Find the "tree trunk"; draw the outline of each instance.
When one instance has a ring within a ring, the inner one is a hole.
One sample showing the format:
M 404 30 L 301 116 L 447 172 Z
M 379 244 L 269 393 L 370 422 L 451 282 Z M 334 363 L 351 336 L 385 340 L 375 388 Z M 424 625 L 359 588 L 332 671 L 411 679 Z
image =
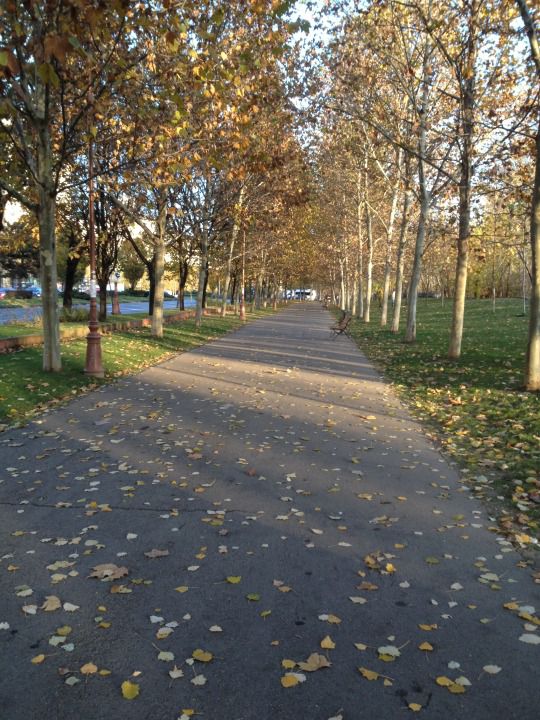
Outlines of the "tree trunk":
M 162 197 L 158 199 L 158 212 L 157 227 L 158 231 L 155 241 L 154 266 L 155 280 L 153 298 L 153 306 L 151 332 L 152 336 L 158 338 L 163 338 L 163 312 L 164 288 L 165 237 L 167 210 L 166 200 Z
M 462 92 L 462 125 L 463 141 L 461 160 L 459 194 L 459 224 L 453 314 L 448 356 L 452 359 L 458 359 L 461 353 L 467 282 L 470 233 L 472 167 L 475 94 L 475 71 L 477 35 L 476 25 L 478 9 L 477 3 L 472 0 L 469 18 L 466 68 L 467 72 Z
M 400 149 L 397 154 L 397 178 L 396 183 L 393 189 L 390 213 L 387 232 L 387 237 L 383 286 L 382 306 L 380 323 L 381 327 L 385 327 L 387 323 L 388 311 L 388 303 L 390 287 L 391 265 L 392 253 L 393 233 L 399 193 L 400 177 L 403 152 Z
M 189 263 L 186 261 L 182 261 L 180 265 L 179 280 L 178 296 L 178 300 L 177 305 L 180 310 L 185 310 L 185 286 L 186 286 L 189 273 Z
M 364 313 L 364 295 L 363 272 L 363 248 L 362 215 L 362 175 L 359 170 L 357 177 L 357 225 L 358 247 L 358 292 L 357 313 L 356 317 L 359 319 L 363 317 Z
M 79 261 L 79 257 L 71 257 L 68 255 L 66 262 L 66 267 L 64 281 L 63 303 L 63 307 L 69 310 L 72 308 L 73 302 L 73 288 L 75 281 L 76 273 Z
M 197 297 L 195 324 L 197 328 L 201 327 L 203 312 L 203 305 L 204 291 L 206 282 L 207 266 L 208 240 L 204 228 L 201 234 L 199 243 L 200 247 L 200 262 Z
M 531 207 L 530 236 L 532 258 L 531 277 L 532 281 L 529 308 L 529 324 L 528 341 L 526 353 L 525 378 L 525 388 L 530 391 L 540 391 L 540 120 L 536 140 L 536 164 L 532 203 Z
M 202 305 L 203 309 L 206 309 L 207 305 L 207 292 L 209 277 L 209 264 L 208 259 L 207 259 L 205 267 L 205 277 L 203 289 L 203 294 Z
M 531 291 L 529 307 L 529 326 L 525 370 L 525 388 L 530 391 L 540 391 L 540 386 L 540 117 L 536 140 L 536 161 L 535 174 L 531 207 L 530 232 L 531 256 Z M 517 2 L 530 44 L 531 55 L 535 65 L 537 79 L 540 83 L 540 49 L 538 35 L 533 19 L 524 0 L 517 0 Z
M 370 323 L 370 314 L 372 290 L 373 272 L 373 256 L 374 248 L 371 210 L 369 204 L 369 196 L 367 174 L 367 153 L 366 155 L 364 177 L 364 208 L 366 220 L 367 250 L 366 279 L 366 287 L 364 307 L 363 318 L 364 322 Z
M 105 322 L 107 315 L 107 282 L 98 284 L 99 290 L 99 309 L 98 318 L 100 322 Z
M 145 263 L 149 282 L 149 315 L 152 316 L 153 314 L 155 294 L 156 275 L 155 270 L 155 252 L 150 261 Z
M 42 291 L 42 318 L 44 342 L 43 347 L 43 370 L 47 372 L 59 372 L 61 368 L 60 337 L 57 298 L 57 275 L 55 230 L 56 200 L 52 183 L 52 154 L 49 130 L 44 122 L 38 135 L 38 181 L 37 186 L 39 201 L 37 215 L 39 230 L 40 279 Z
M 431 194 L 428 190 L 426 181 L 424 161 L 427 147 L 427 132 L 426 113 L 429 97 L 429 45 L 425 46 L 423 66 L 423 80 L 422 101 L 419 114 L 418 159 L 418 177 L 420 200 L 420 214 L 416 237 L 414 260 L 407 295 L 407 324 L 405 338 L 405 342 L 414 342 L 416 338 L 416 321 L 418 289 L 420 284 L 425 238 L 431 203 Z
M 401 223 L 396 268 L 395 294 L 391 330 L 392 333 L 398 333 L 399 329 L 402 297 L 403 291 L 403 282 L 405 251 L 408 227 L 410 222 L 410 210 L 412 199 L 412 193 L 410 183 L 410 157 L 408 154 L 405 161 L 406 165 L 405 172 L 405 183 Z

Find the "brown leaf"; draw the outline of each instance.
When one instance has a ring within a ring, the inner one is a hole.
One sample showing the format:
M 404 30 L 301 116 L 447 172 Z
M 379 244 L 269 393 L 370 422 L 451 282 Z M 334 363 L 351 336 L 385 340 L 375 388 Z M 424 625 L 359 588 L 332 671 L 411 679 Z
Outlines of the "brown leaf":
M 113 563 L 103 563 L 105 564 L 100 564 L 92 568 L 93 571 L 89 577 L 107 581 L 119 579 L 128 575 L 128 569 L 123 566 L 120 567 Z

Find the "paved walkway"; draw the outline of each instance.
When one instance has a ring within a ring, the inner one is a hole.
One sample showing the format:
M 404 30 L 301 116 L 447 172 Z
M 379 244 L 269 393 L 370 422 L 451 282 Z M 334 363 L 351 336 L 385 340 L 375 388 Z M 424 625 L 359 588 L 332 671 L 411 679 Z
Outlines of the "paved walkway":
M 181 716 L 215 720 L 313 720 L 405 717 L 416 709 L 426 719 L 537 719 L 540 700 L 538 629 L 534 606 L 540 607 L 540 588 L 510 546 L 490 529 L 490 518 L 348 338 L 329 339 L 330 314 L 308 303 L 255 322 L 222 339 L 81 398 L 22 429 L 0 435 L 1 483 L 0 717 L 5 720 L 41 717 L 50 720 L 175 720 Z

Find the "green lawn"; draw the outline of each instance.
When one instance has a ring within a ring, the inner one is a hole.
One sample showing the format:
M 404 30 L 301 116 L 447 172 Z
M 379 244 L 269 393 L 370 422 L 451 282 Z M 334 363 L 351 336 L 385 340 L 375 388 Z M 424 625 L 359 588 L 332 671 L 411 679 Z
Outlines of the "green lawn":
M 458 362 L 446 358 L 452 309 L 450 301 L 442 305 L 440 300 L 420 300 L 418 308 L 418 341 L 413 345 L 404 344 L 402 334 L 396 336 L 379 326 L 380 313 L 376 307 L 370 325 L 353 320 L 351 335 L 365 352 L 389 377 L 417 414 L 434 429 L 445 450 L 466 469 L 477 492 L 495 505 L 504 497 L 502 525 L 513 532 L 539 534 L 540 518 L 540 395 L 522 392 L 523 371 L 528 319 L 522 316 L 523 306 L 521 300 L 498 300 L 494 313 L 490 301 L 470 300 L 467 304 L 462 357 Z
M 86 377 L 83 372 L 86 349 L 86 339 L 62 343 L 63 370 L 59 374 L 44 373 L 41 369 L 42 359 L 41 347 L 24 349 L 20 351 L 0 355 L 0 429 L 4 429 L 8 423 L 22 421 L 46 407 L 62 401 L 71 395 L 75 395 L 83 388 L 93 387 L 101 381 Z M 204 318 L 202 328 L 197 331 L 193 319 L 165 326 L 163 339 L 151 338 L 149 327 L 111 334 L 102 337 L 102 350 L 103 364 L 106 370 L 106 380 L 139 370 L 166 358 L 175 353 L 193 348 L 240 326 L 241 322 L 235 315 L 224 318 L 208 316 Z M 268 310 L 248 314 L 248 319 L 260 317 L 272 311 Z

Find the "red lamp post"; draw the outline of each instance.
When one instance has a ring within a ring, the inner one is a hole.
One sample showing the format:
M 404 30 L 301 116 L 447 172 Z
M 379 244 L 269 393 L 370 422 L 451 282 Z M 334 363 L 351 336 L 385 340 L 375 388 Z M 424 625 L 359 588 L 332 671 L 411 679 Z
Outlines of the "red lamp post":
M 101 342 L 101 336 L 99 329 L 96 298 L 97 294 L 96 281 L 96 250 L 94 204 L 93 154 L 93 130 L 92 123 L 93 113 L 90 112 L 90 126 L 88 152 L 88 171 L 89 175 L 88 184 L 89 218 L 90 277 L 90 304 L 86 354 L 86 362 L 84 372 L 88 375 L 98 377 L 104 377 L 104 371 L 102 363 Z M 93 97 L 90 91 L 89 101 L 92 106 Z
M 120 303 L 119 305 L 118 288 L 118 281 L 120 277 L 120 273 L 115 271 L 114 276 L 115 277 L 114 284 L 114 290 L 112 306 L 112 314 L 116 315 L 121 314 Z

